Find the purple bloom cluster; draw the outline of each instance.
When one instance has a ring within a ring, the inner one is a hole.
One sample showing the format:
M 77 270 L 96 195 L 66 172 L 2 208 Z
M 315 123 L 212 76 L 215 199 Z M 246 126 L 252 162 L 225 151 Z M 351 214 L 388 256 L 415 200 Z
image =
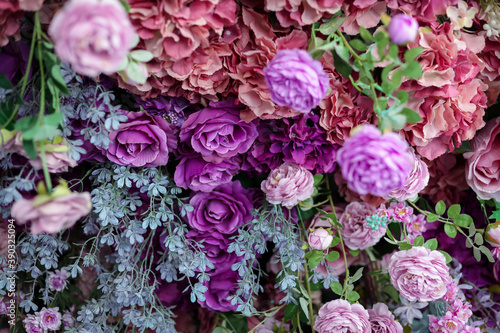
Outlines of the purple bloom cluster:
M 186 119 L 185 110 L 189 109 L 191 105 L 189 103 L 186 99 L 182 98 L 163 97 L 161 96 L 153 99 L 143 100 L 139 98 L 137 100 L 137 106 L 142 108 L 151 115 L 163 117 L 167 117 L 170 123 L 177 126 L 182 126 L 182 125 Z

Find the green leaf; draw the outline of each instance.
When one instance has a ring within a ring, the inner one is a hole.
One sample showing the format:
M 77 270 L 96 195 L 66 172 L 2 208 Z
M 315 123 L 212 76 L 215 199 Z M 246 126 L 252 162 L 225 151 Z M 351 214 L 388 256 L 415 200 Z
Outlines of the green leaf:
M 360 35 L 363 40 L 367 42 L 373 42 L 374 40 L 374 39 L 371 33 L 365 28 L 361 26 L 360 27 Z
M 55 85 L 63 94 L 68 95 L 69 93 L 66 83 L 63 78 L 61 73 L 61 69 L 59 65 L 53 65 L 51 69 L 50 76 Z
M 296 315 L 299 310 L 299 306 L 293 303 L 289 303 L 285 308 L 284 316 L 284 320 L 287 321 L 296 316 Z
M 354 39 L 350 41 L 351 46 L 355 49 L 362 52 L 366 51 L 368 48 L 366 44 L 360 40 L 358 39 Z
M 351 302 L 352 303 L 357 301 L 360 297 L 360 295 L 355 291 L 350 292 L 347 296 L 347 300 Z
M 391 79 L 393 85 L 393 89 L 395 90 L 399 89 L 402 80 L 403 72 L 401 69 L 398 69 L 393 72 Z
M 316 252 L 315 250 L 312 256 L 309 258 L 308 263 L 309 268 L 312 270 L 315 268 L 316 268 L 323 258 L 323 253 L 320 251 Z
M 337 281 L 335 281 L 331 283 L 331 288 L 334 293 L 338 295 L 341 295 L 343 292 L 343 286 Z
M 27 140 L 23 138 L 23 148 L 30 159 L 36 159 L 38 155 L 36 150 L 36 146 L 34 141 L 32 140 Z
M 451 256 L 446 252 L 441 250 L 437 250 L 445 256 L 446 262 L 446 263 L 450 263 L 452 260 Z
M 434 238 L 428 240 L 424 243 L 424 247 L 429 249 L 432 250 L 436 250 L 438 245 L 438 241 Z
M 474 223 L 472 223 L 469 227 L 469 236 L 471 237 L 476 233 L 476 229 Z
M 460 214 L 461 208 L 459 204 L 454 204 L 448 208 L 447 215 L 450 219 L 454 219 L 458 218 Z
M 403 74 L 407 77 L 411 79 L 417 79 L 421 77 L 423 73 L 419 63 L 417 62 L 409 62 L 403 69 Z
M 455 226 L 450 224 L 445 224 L 444 226 L 444 230 L 447 235 L 451 238 L 455 238 L 457 235 L 457 230 Z
M 397 302 L 399 302 L 399 292 L 391 285 L 385 285 L 387 286 L 383 287 L 383 291 L 394 300 Z
M 422 119 L 420 115 L 415 111 L 411 109 L 407 108 L 403 108 L 403 109 L 401 112 L 401 114 L 405 115 L 407 124 L 408 123 L 417 123 L 421 121 Z
M 355 250 L 349 249 L 351 255 L 355 257 L 357 257 L 359 255 L 360 251 L 359 249 L 357 250 Z
M 131 8 L 129 3 L 128 2 L 124 0 L 120 0 L 121 3 L 125 9 L 127 13 L 129 13 Z
M 136 62 L 133 61 L 129 62 L 125 70 L 124 70 L 128 79 L 133 81 L 139 84 L 143 84 L 145 83 L 147 79 L 147 75 L 143 72 L 142 67 Z
M 415 47 L 405 51 L 404 56 L 405 63 L 406 62 L 412 62 L 421 54 L 424 49 L 425 48 L 419 47 Z
M 495 221 L 499 221 L 500 219 L 500 210 L 497 210 L 493 211 L 491 217 L 490 215 L 489 219 L 494 219 Z
M 308 320 L 309 320 L 308 302 L 305 298 L 301 297 L 300 296 L 299 301 L 301 308 L 305 315 Z
M 243 316 L 235 313 L 226 313 L 225 316 L 227 320 L 230 327 L 231 329 L 232 327 L 233 332 L 248 332 L 248 323 L 246 317 Z
M 387 46 L 389 41 L 389 37 L 387 33 L 382 31 L 381 31 L 376 34 L 375 35 L 375 42 L 377 46 L 378 55 L 381 60 L 383 56 L 385 51 L 385 47 Z
M 467 228 L 468 227 L 473 223 L 473 218 L 466 214 L 459 214 L 459 216 L 458 217 L 454 219 L 454 223 L 459 226 Z
M 399 90 L 397 93 L 397 97 L 400 101 L 400 103 L 405 103 L 407 101 L 409 96 L 407 92 L 403 90 Z
M 394 59 L 398 59 L 399 57 L 398 58 L 399 49 L 398 45 L 394 44 L 391 43 L 390 47 L 389 48 L 389 55 Z
M 412 248 L 413 246 L 414 245 L 404 242 L 398 242 L 398 245 L 401 250 L 408 250 Z
M 481 259 L 481 251 L 477 248 L 474 247 L 473 250 L 473 254 L 475 259 L 479 262 Z
M 427 221 L 427 222 L 431 223 L 437 221 L 439 217 L 438 215 L 434 214 L 430 213 L 432 214 L 427 215 L 426 219 Z
M 314 186 L 317 186 L 322 180 L 324 176 L 321 174 L 317 174 L 319 175 L 316 175 L 312 178 L 314 178 Z
M 0 74 L 0 88 L 7 89 L 12 89 L 12 85 L 10 81 L 5 74 L 1 73 Z
M 480 251 L 487 257 L 488 261 L 492 262 L 493 264 L 495 261 L 495 260 L 492 255 L 491 251 L 486 247 L 483 245 L 482 244 L 479 248 Z
M 441 215 L 443 215 L 444 214 L 446 210 L 446 206 L 443 200 L 441 200 L 436 204 L 435 209 L 436 214 Z
M 474 239 L 474 243 L 478 245 L 483 245 L 484 241 L 483 237 L 480 233 L 476 233 Z
M 347 16 L 341 17 L 339 16 L 326 22 L 322 24 L 321 25 L 318 29 L 322 34 L 326 35 L 330 35 L 336 32 L 342 24 L 347 18 Z
M 420 246 L 424 245 L 424 241 L 425 241 L 423 236 L 419 235 L 421 236 L 416 237 L 413 243 L 413 246 Z
M 9 101 L 5 103 L 0 103 L 0 125 L 4 126 L 8 122 L 11 117 L 14 117 L 10 120 L 7 130 L 11 130 L 15 128 L 15 123 L 14 107 L 12 107 L 12 102 L 10 101 L 9 103 Z
M 332 244 L 331 242 L 330 247 L 334 247 L 338 245 L 339 243 L 340 245 L 340 238 L 335 236 L 334 238 L 333 236 Z
M 356 272 L 350 279 L 350 283 L 353 283 L 359 280 L 362 276 L 363 270 L 364 268 L 362 267 L 360 268 L 356 271 Z
M 62 114 L 60 113 L 55 113 L 48 115 L 44 116 L 43 120 L 44 124 L 56 127 L 62 122 L 63 118 Z
M 462 141 L 461 145 L 457 147 L 455 144 L 455 149 L 453 151 L 461 153 L 468 152 L 472 151 L 472 149 L 469 141 Z
M 334 63 L 335 68 L 342 76 L 347 77 L 352 73 L 352 67 L 337 54 L 337 52 L 332 52 Z
M 335 251 L 332 251 L 328 253 L 325 258 L 328 261 L 337 261 L 340 257 L 340 256 L 339 252 Z
M 152 53 L 146 50 L 135 50 L 130 53 L 131 58 L 139 62 L 143 62 L 145 63 L 151 61 L 154 57 Z

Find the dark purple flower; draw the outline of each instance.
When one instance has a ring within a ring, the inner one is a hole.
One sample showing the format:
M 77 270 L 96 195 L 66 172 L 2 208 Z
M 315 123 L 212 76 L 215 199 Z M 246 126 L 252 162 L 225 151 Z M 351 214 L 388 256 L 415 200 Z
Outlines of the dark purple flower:
M 175 170 L 174 179 L 177 186 L 187 189 L 198 191 L 209 192 L 218 186 L 224 184 L 231 182 L 233 176 L 238 173 L 240 167 L 238 162 L 233 158 L 225 160 L 218 164 L 205 161 L 200 155 L 196 154 L 197 155 L 184 156 Z
M 181 127 L 186 119 L 184 112 L 184 110 L 190 106 L 189 102 L 185 98 L 162 97 L 152 99 L 144 100 L 137 98 L 137 105 L 141 107 L 151 115 L 163 117 L 167 117 L 170 123 Z
M 332 173 L 336 165 L 336 153 L 339 146 L 329 143 L 326 138 L 326 132 L 318 124 L 320 116 L 309 113 L 293 118 L 286 118 L 266 121 L 262 121 L 258 126 L 258 130 L 259 134 L 254 144 L 248 153 L 247 158 L 241 168 L 246 171 L 265 173 L 280 166 L 284 162 L 292 162 L 302 166 L 314 174 Z
M 215 312 L 220 312 L 235 311 L 237 308 L 237 304 L 232 305 L 231 302 L 228 298 L 236 293 L 237 285 L 237 281 L 242 279 L 236 271 L 226 270 L 219 274 L 213 275 L 210 277 L 210 281 L 203 284 L 209 289 L 204 294 L 206 301 L 199 301 L 200 305 Z
M 189 142 L 194 150 L 202 155 L 205 160 L 209 162 L 219 163 L 226 159 L 245 152 L 250 148 L 258 134 L 255 123 L 247 123 L 239 118 L 239 113 L 243 106 L 233 104 L 233 99 L 216 103 L 211 103 L 209 107 L 203 109 L 189 116 L 185 123 L 181 126 L 180 139 L 183 142 Z
M 242 187 L 239 181 L 221 185 L 208 193 L 203 192 L 193 193 L 189 203 L 194 207 L 193 211 L 187 213 L 187 219 L 190 226 L 195 230 L 202 232 L 218 231 L 222 234 L 231 234 L 236 231 L 238 227 L 251 220 L 252 218 L 249 210 L 253 208 L 248 191 Z
M 0 56 L 0 73 L 5 74 L 11 83 L 13 85 L 17 84 L 23 75 L 25 74 L 30 51 L 30 46 L 24 42 L 20 41 L 21 42 L 11 42 L 1 49 Z

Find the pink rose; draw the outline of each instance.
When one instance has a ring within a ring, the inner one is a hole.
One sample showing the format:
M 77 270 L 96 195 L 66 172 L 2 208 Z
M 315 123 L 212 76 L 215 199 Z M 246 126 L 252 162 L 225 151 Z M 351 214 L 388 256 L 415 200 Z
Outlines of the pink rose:
M 381 303 L 376 303 L 373 308 L 368 310 L 372 333 L 403 333 L 403 328 L 400 323 L 396 322 L 394 316 L 385 304 Z
M 309 232 L 308 242 L 312 250 L 324 250 L 328 249 L 328 248 L 331 243 L 333 239 L 333 235 L 332 235 L 326 230 L 322 228 L 319 228 L 310 233 Z
M 339 217 L 339 223 L 345 227 L 340 229 L 344 242 L 351 250 L 365 249 L 375 245 L 386 234 L 386 227 L 381 227 L 377 230 L 371 228 L 365 218 L 372 216 L 376 211 L 375 207 L 363 202 L 351 202 L 346 208 L 343 214 Z
M 362 305 L 356 304 L 351 305 L 348 301 L 338 299 L 324 304 L 320 309 L 315 323 L 314 328 L 318 333 L 336 333 L 340 332 L 351 333 L 370 333 L 371 329 L 368 311 L 364 309 Z
M 125 9 L 118 0 L 70 0 L 54 17 L 49 28 L 49 34 L 55 43 L 55 50 L 60 59 L 71 64 L 77 73 L 89 76 L 96 76 L 101 73 L 110 74 L 115 72 L 130 50 L 134 42 L 135 31 L 130 22 Z
M 404 14 L 396 14 L 391 20 L 389 24 L 388 29 L 389 36 L 392 42 L 396 44 L 401 45 L 413 42 L 417 36 L 418 31 L 419 27 L 418 23 L 412 16 Z
M 276 169 L 272 170 L 267 179 L 261 183 L 261 189 L 266 195 L 266 200 L 272 204 L 280 204 L 287 208 L 291 208 L 300 202 L 310 198 L 314 190 L 314 179 L 312 173 L 303 167 L 294 163 L 286 162 Z
M 90 193 L 86 192 L 80 193 L 73 192 L 66 195 L 53 197 L 52 198 L 47 195 L 38 195 L 34 198 L 29 200 L 23 199 L 16 201 L 12 207 L 11 214 L 18 224 L 24 224 L 31 220 L 31 233 L 37 235 L 43 232 L 51 234 L 58 232 L 71 227 L 82 217 L 86 216 L 91 211 L 91 200 Z
M 494 198 L 498 201 L 500 200 L 500 134 L 500 118 L 494 118 L 488 122 L 485 128 L 477 134 L 470 142 L 472 151 L 464 154 L 466 161 L 466 180 L 469 185 L 481 199 L 486 200 Z

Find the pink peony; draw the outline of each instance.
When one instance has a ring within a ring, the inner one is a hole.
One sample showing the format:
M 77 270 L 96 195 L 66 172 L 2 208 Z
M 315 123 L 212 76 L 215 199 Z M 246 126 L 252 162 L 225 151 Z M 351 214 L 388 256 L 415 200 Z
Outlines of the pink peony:
M 411 249 L 396 252 L 392 256 L 388 271 L 391 279 L 391 284 L 400 292 L 402 296 L 410 301 L 429 302 L 442 298 L 446 293 L 448 284 L 451 282 L 451 279 L 444 255 L 437 251 L 432 251 L 423 247 L 412 247 Z
M 303 167 L 294 163 L 286 162 L 276 169 L 272 170 L 267 179 L 261 182 L 261 190 L 266 194 L 266 200 L 272 204 L 280 204 L 287 208 L 291 208 L 300 202 L 310 198 L 314 190 L 314 179 L 312 173 Z
M 340 229 L 340 232 L 346 245 L 352 250 L 365 249 L 377 244 L 381 238 L 386 234 L 386 227 L 381 227 L 377 230 L 370 228 L 366 219 L 366 218 L 375 214 L 376 208 L 364 202 L 351 202 L 346 208 L 342 215 L 340 216 L 339 221 L 344 227 Z
M 18 224 L 24 224 L 31 220 L 31 233 L 35 235 L 45 232 L 50 234 L 58 232 L 71 227 L 82 217 L 87 215 L 91 209 L 91 198 L 89 192 L 77 193 L 75 192 L 60 196 L 50 197 L 47 195 L 39 195 L 30 200 L 24 199 L 16 201 L 12 207 L 11 214 Z
M 500 118 L 495 118 L 487 122 L 486 127 L 475 136 L 470 142 L 472 151 L 463 154 L 467 161 L 466 166 L 466 180 L 470 187 L 475 191 L 479 198 L 486 200 L 493 198 L 500 202 L 500 125 Z
M 381 303 L 376 303 L 373 307 L 373 309 L 368 309 L 370 323 L 371 325 L 372 333 L 403 333 L 403 328 L 399 322 L 396 322 L 394 316 L 385 304 Z
M 356 304 L 351 305 L 346 300 L 338 299 L 324 304 L 319 310 L 314 327 L 314 329 L 320 333 L 336 333 L 340 332 L 349 333 L 371 333 L 371 328 L 368 311 L 364 309 L 362 305 Z
M 322 228 L 319 228 L 309 233 L 308 241 L 309 245 L 312 250 L 324 250 L 328 249 L 333 239 L 333 235 L 332 235 L 326 230 Z
M 117 0 L 70 0 L 54 17 L 49 28 L 49 34 L 54 41 L 56 54 L 63 60 L 71 64 L 77 73 L 89 76 L 96 76 L 101 73 L 110 74 L 115 72 L 130 50 L 133 45 L 135 32 L 129 20 L 122 4 Z

